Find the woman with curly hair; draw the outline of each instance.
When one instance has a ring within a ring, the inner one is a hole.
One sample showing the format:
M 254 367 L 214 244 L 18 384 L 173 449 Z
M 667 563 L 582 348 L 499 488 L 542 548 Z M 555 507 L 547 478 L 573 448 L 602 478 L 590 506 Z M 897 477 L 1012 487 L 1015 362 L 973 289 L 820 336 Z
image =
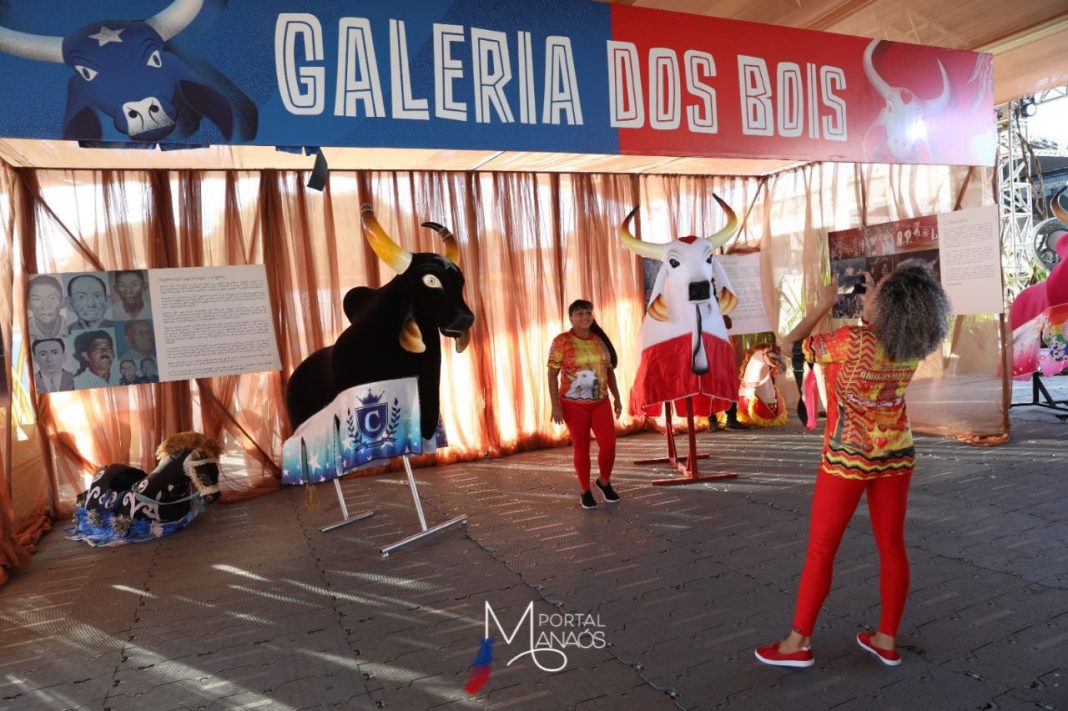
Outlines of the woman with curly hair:
M 830 589 L 834 558 L 843 534 L 862 496 L 866 495 L 880 561 L 881 616 L 876 632 L 858 633 L 857 644 L 887 666 L 898 666 L 902 661 L 894 643 L 909 589 L 909 566 L 905 549 L 904 530 L 908 491 L 914 465 L 914 447 L 903 395 L 920 361 L 941 346 L 948 329 L 949 301 L 939 281 L 923 261 L 907 260 L 878 284 L 866 273 L 862 325 L 809 336 L 818 321 L 834 304 L 834 291 L 823 295 L 816 307 L 784 340 L 783 349 L 789 353 L 797 339 L 806 361 L 823 365 L 827 387 L 827 420 L 822 457 L 813 496 L 807 554 L 800 581 L 792 631 L 783 641 L 756 648 L 757 660 L 774 666 L 807 667 L 814 665 L 811 638 L 818 612 Z

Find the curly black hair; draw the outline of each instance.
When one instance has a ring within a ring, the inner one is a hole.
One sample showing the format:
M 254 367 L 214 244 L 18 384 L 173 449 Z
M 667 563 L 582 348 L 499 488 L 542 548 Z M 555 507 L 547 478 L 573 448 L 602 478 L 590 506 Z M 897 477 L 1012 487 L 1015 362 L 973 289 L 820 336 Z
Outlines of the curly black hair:
M 875 295 L 875 314 L 870 325 L 890 357 L 896 361 L 921 359 L 933 352 L 942 344 L 949 330 L 950 304 L 944 289 L 927 264 L 920 259 L 910 259 L 900 263 L 896 269 L 881 282 Z

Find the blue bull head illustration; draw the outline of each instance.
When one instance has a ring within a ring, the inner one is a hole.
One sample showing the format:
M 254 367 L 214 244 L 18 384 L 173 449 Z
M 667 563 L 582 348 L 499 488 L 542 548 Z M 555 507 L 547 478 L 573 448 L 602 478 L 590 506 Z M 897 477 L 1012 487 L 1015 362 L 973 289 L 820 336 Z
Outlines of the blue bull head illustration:
M 108 20 L 95 22 L 63 37 L 33 35 L 0 27 L 0 51 L 33 60 L 66 64 L 74 73 L 69 82 L 66 109 L 63 125 L 63 139 L 98 140 L 103 136 L 98 112 L 110 117 L 118 131 L 136 141 L 154 142 L 163 139 L 174 131 L 184 113 L 206 117 L 218 127 L 228 141 L 234 130 L 234 112 L 229 101 L 176 55 L 167 49 L 167 43 L 196 19 L 204 0 L 175 0 L 168 7 L 147 20 Z

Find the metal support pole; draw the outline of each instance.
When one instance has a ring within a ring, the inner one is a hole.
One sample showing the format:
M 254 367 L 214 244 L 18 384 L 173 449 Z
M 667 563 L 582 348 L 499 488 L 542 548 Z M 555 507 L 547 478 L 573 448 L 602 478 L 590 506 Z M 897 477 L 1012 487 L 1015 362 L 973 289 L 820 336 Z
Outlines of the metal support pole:
M 340 485 L 339 478 L 333 480 L 342 516 L 342 520 L 326 526 L 319 529 L 324 533 L 349 524 L 369 517 L 375 514 L 373 510 L 366 511 L 351 517 L 348 514 L 348 510 L 344 500 L 343 493 Z
M 688 439 L 687 456 L 683 457 L 674 456 L 674 461 L 670 461 L 676 470 L 684 476 L 652 480 L 653 486 L 670 486 L 681 485 L 706 481 L 737 478 L 738 474 L 730 473 L 701 475 L 697 463 L 699 459 L 709 458 L 707 454 L 697 455 L 695 426 L 692 397 L 686 397 L 686 406 L 687 428 Z
M 422 531 L 427 531 L 428 529 L 418 493 L 414 475 L 407 456 L 403 456 L 402 458 L 413 500 L 419 520 Z
M 382 548 L 381 552 L 384 557 L 388 557 L 391 552 L 407 544 L 423 538 L 459 523 L 465 523 L 467 519 L 466 513 L 432 527 L 427 526 L 413 473 L 407 455 L 403 455 L 402 457 L 414 504 L 419 519 L 421 530 L 414 534 Z

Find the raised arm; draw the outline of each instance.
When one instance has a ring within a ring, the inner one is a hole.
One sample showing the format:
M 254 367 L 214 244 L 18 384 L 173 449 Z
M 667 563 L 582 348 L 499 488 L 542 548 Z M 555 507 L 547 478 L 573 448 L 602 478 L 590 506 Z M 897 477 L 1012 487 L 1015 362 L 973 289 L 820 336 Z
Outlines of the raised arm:
M 837 288 L 833 280 L 832 283 L 821 288 L 817 302 L 805 315 L 801 322 L 778 342 L 784 355 L 791 353 L 795 342 L 808 337 L 822 318 L 833 308 L 837 297 Z

